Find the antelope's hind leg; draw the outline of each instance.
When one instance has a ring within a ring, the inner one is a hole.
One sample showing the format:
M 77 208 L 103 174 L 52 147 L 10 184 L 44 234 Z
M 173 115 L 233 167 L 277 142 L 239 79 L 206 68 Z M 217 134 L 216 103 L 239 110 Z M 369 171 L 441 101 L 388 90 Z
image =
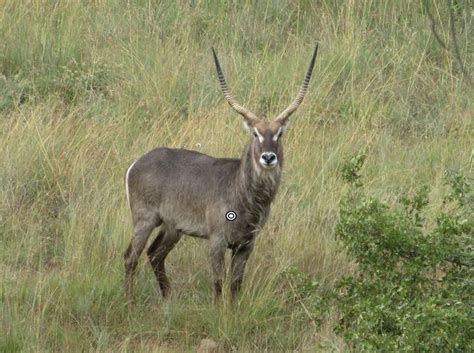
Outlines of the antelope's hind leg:
M 141 219 L 134 224 L 134 236 L 127 249 L 124 255 L 125 265 L 125 292 L 127 300 L 131 301 L 133 293 L 133 282 L 139 257 L 145 248 L 147 241 L 151 233 L 156 226 L 156 221 L 153 217 Z
M 170 251 L 172 250 L 181 237 L 180 233 L 173 229 L 171 230 L 163 225 L 163 229 L 160 229 L 160 232 L 152 243 L 147 251 L 148 257 L 157 279 L 163 297 L 168 297 L 170 292 L 170 283 L 165 270 L 165 260 Z

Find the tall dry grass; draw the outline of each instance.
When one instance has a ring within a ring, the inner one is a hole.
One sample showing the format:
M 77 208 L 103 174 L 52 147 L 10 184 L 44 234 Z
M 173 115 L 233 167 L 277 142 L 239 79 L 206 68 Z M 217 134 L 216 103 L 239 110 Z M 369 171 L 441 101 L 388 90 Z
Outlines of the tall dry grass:
M 354 266 L 334 238 L 339 202 L 345 190 L 338 171 L 346 156 L 361 150 L 368 152 L 364 181 L 372 193 L 389 200 L 399 190 L 409 190 L 425 182 L 432 186 L 431 198 L 438 202 L 445 168 L 467 169 L 472 159 L 472 135 L 473 91 L 464 81 L 452 53 L 442 49 L 432 35 L 420 2 L 366 1 L 246 1 L 240 2 L 188 1 L 169 2 L 138 1 L 55 2 L 3 0 L 0 4 L 0 251 L 1 351 L 193 351 L 201 338 L 210 337 L 224 344 L 229 351 L 343 351 L 349 348 L 332 330 L 338 313 L 330 308 L 329 318 L 320 324 L 312 311 L 299 301 L 291 273 L 298 272 L 330 288 L 338 278 L 351 272 Z M 150 149 L 160 145 L 196 149 L 214 156 L 239 156 L 249 137 L 242 131 L 240 118 L 229 109 L 219 92 L 209 47 L 216 46 L 233 92 L 251 109 L 270 118 L 281 110 L 294 98 L 315 43 L 320 42 L 320 51 L 309 93 L 299 111 L 293 116 L 285 140 L 286 161 L 283 182 L 269 221 L 259 238 L 250 261 L 239 307 L 213 306 L 205 241 L 183 239 L 167 260 L 174 293 L 170 300 L 161 300 L 147 262 L 141 258 L 135 306 L 130 310 L 125 307 L 122 289 L 123 267 L 122 255 L 131 237 L 131 225 L 123 188 L 123 175 L 129 164 Z M 456 25 L 461 56 L 472 73 L 472 14 L 467 1 L 458 12 Z M 449 17 L 443 1 L 435 1 L 432 7 L 442 37 L 450 46 Z

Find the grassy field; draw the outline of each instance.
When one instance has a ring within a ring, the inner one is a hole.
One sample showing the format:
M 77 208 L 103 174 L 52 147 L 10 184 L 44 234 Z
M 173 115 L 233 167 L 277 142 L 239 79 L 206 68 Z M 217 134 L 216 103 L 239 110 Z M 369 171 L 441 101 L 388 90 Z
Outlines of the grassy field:
M 332 330 L 339 316 L 334 307 L 323 323 L 298 299 L 294 273 L 302 274 L 329 289 L 356 266 L 333 237 L 341 198 L 346 190 L 339 172 L 346 157 L 365 149 L 367 156 L 364 181 L 371 193 L 389 201 L 400 191 L 409 191 L 424 183 L 431 185 L 432 208 L 441 203 L 442 178 L 447 167 L 467 172 L 472 164 L 474 92 L 463 77 L 455 59 L 446 1 L 434 1 L 431 8 L 439 34 L 449 47 L 445 51 L 435 39 L 420 1 L 200 1 L 155 2 L 151 1 L 24 1 L 4 0 L 0 2 L 0 343 L 1 352 L 80 351 L 193 352 L 203 338 L 209 337 L 223 344 L 226 350 L 239 352 L 268 351 L 348 351 L 351 347 Z M 270 118 L 286 107 L 297 92 L 316 41 L 321 45 L 310 88 L 302 106 L 293 116 L 285 140 L 286 164 L 281 188 L 266 227 L 260 235 L 248 266 L 243 292 L 237 308 L 212 303 L 206 241 L 187 238 L 180 242 L 167 260 L 174 296 L 164 301 L 157 290 L 155 278 L 145 256 L 141 256 L 134 307 L 125 306 L 123 291 L 123 254 L 131 238 L 131 223 L 122 180 L 128 165 L 156 145 L 195 149 L 214 156 L 239 156 L 249 138 L 241 127 L 241 118 L 230 109 L 219 91 L 210 46 L 216 47 L 233 93 L 251 110 Z M 474 73 L 472 10 L 461 0 L 455 24 L 460 55 L 468 72 Z

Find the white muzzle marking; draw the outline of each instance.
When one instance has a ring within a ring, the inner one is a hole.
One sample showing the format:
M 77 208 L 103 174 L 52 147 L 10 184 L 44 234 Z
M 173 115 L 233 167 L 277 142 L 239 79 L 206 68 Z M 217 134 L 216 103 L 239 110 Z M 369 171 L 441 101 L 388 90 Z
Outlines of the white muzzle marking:
M 278 159 L 275 153 L 271 152 L 265 152 L 263 153 L 262 153 L 259 159 L 259 162 L 262 167 L 266 169 L 270 169 L 274 168 L 277 164 L 278 163 Z

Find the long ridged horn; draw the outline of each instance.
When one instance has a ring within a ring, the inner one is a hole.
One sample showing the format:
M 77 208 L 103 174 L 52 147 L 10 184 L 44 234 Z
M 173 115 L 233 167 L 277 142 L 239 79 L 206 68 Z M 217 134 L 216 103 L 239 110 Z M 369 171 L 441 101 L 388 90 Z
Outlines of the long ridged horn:
M 228 87 L 222 70 L 214 48 L 212 48 L 213 56 L 217 71 L 220 87 L 226 99 L 233 109 L 235 110 L 251 123 L 255 123 L 255 122 L 259 121 L 258 117 L 247 109 L 238 103 L 236 99 L 231 95 L 229 87 Z
M 299 106 L 302 102 L 305 96 L 311 77 L 316 58 L 318 49 L 318 44 L 317 44 L 314 51 L 313 55 L 307 70 L 304 81 L 302 85 L 298 94 L 293 102 L 282 112 L 275 118 L 275 121 L 278 121 L 284 124 L 289 117 Z

